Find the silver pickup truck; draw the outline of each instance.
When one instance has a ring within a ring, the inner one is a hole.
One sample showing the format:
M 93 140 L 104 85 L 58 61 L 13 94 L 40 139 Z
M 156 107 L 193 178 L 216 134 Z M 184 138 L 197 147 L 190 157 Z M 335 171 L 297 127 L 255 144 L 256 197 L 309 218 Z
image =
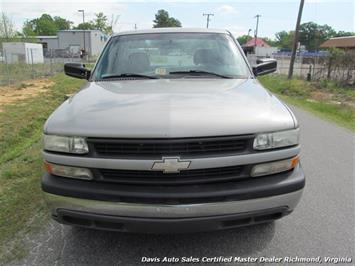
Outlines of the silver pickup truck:
M 126 32 L 112 35 L 92 71 L 81 64 L 69 63 L 65 65 L 65 74 L 88 81 L 76 94 L 65 101 L 48 119 L 44 127 L 44 149 L 43 154 L 46 172 L 42 179 L 42 188 L 54 219 L 63 224 L 126 232 L 164 233 L 205 231 L 223 229 L 272 221 L 292 212 L 300 200 L 305 183 L 305 178 L 299 162 L 299 124 L 290 109 L 261 85 L 255 77 L 276 71 L 276 60 L 265 60 L 253 67 L 249 65 L 243 51 L 232 35 L 226 30 L 168 28 Z

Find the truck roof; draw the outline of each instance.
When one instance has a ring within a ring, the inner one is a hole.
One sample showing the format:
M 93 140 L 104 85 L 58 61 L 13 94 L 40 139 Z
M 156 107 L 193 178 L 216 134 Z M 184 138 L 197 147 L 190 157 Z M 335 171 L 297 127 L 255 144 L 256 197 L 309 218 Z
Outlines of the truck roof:
M 228 31 L 223 29 L 216 29 L 196 28 L 190 28 L 172 27 L 170 28 L 159 28 L 147 29 L 139 30 L 123 31 L 118 33 L 114 33 L 113 36 L 128 35 L 132 34 L 161 33 L 224 33 L 224 34 L 228 33 Z

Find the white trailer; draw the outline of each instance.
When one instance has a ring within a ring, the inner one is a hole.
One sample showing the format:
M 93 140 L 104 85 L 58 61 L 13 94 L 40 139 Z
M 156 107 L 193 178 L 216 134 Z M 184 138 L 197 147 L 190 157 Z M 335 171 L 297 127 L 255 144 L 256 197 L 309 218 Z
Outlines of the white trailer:
M 35 64 L 44 63 L 43 50 L 43 48 L 41 44 L 34 43 L 14 42 L 6 42 L 8 43 L 3 43 L 4 61 L 7 63 L 18 63 Z

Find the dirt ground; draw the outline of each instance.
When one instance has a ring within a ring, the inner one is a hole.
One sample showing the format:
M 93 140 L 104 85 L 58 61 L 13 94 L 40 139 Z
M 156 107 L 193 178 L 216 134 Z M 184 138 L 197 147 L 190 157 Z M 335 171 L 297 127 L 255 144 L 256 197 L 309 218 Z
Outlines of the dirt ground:
M 5 105 L 18 103 L 26 99 L 37 95 L 48 90 L 55 83 L 47 79 L 37 79 L 35 80 L 23 81 L 20 85 L 16 86 L 0 86 L 0 113 L 4 110 L 1 108 Z

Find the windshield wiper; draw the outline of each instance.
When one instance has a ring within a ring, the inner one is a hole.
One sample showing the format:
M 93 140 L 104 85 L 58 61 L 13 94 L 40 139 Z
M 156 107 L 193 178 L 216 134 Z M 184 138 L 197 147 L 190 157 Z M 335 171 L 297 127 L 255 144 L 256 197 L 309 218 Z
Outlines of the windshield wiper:
M 146 75 L 133 73 L 124 73 L 120 74 L 110 75 L 106 75 L 102 77 L 101 78 L 101 79 L 105 79 L 118 78 L 126 78 L 135 77 L 139 78 L 154 79 L 158 79 L 158 77 Z
M 233 77 L 220 74 L 212 72 L 207 71 L 193 70 L 190 70 L 186 71 L 173 71 L 168 73 L 171 74 L 184 74 L 201 75 L 205 75 L 203 74 L 211 75 L 223 78 L 227 78 L 229 79 L 233 78 Z

